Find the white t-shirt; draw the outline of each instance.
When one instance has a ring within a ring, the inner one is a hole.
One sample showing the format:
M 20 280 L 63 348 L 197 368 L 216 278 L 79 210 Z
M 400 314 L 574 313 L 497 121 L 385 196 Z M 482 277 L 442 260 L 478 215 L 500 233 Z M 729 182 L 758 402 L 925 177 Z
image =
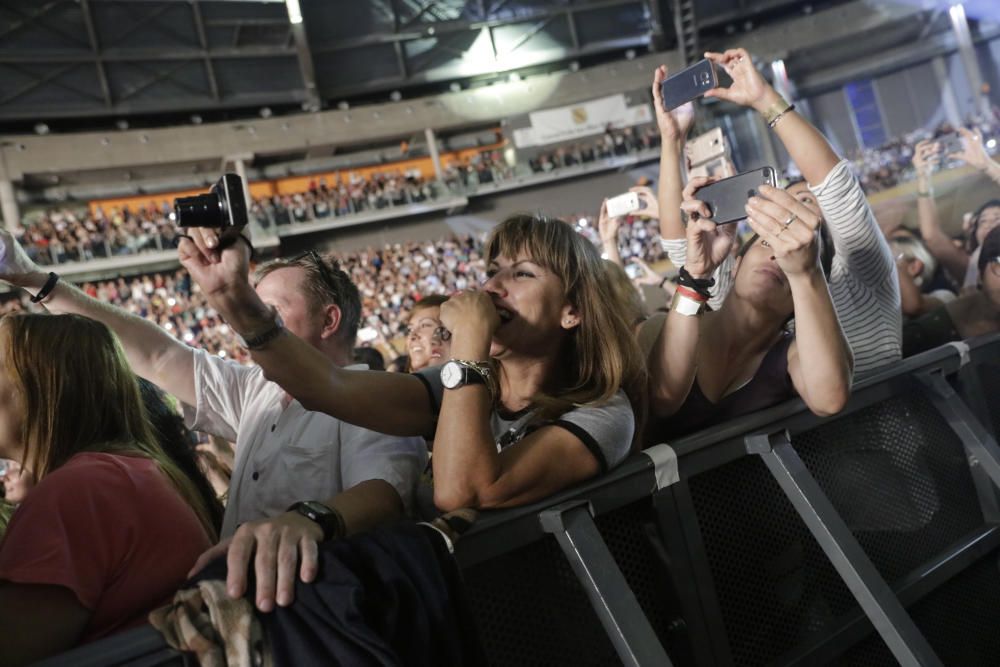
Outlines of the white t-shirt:
M 294 398 L 283 408 L 286 392 L 278 385 L 266 380 L 259 366 L 246 366 L 214 356 L 203 350 L 193 350 L 197 406 L 185 406 L 185 416 L 189 428 L 218 436 L 236 444 L 235 459 L 221 536 L 231 536 L 240 523 L 278 515 L 299 500 L 325 500 L 366 480 L 383 479 L 397 489 L 407 510 L 411 509 L 416 485 L 426 464 L 426 446 L 422 438 L 389 436 L 348 424 L 324 413 L 308 411 Z

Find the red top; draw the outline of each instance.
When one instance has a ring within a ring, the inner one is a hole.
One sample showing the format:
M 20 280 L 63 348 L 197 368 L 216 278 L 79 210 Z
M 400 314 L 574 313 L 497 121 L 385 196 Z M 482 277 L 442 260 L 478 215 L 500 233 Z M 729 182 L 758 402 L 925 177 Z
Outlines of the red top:
M 145 622 L 149 611 L 168 602 L 186 578 L 188 570 L 211 543 L 195 514 L 152 460 L 140 457 L 100 453 L 80 453 L 41 480 L 16 510 L 0 547 L 0 579 L 17 583 L 61 585 L 73 591 L 82 605 L 93 612 L 81 642 L 87 642 Z

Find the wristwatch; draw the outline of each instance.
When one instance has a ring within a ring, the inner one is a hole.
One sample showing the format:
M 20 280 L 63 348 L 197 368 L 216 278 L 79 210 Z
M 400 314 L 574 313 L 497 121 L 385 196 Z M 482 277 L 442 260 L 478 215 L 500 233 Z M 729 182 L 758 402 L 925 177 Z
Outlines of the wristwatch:
M 477 362 L 451 359 L 441 367 L 440 376 L 442 384 L 446 389 L 456 389 L 471 384 L 483 384 L 490 388 L 491 367 L 487 362 Z
M 318 524 L 323 532 L 323 542 L 338 537 L 343 537 L 346 531 L 343 518 L 339 512 L 317 501 L 299 501 L 290 506 L 287 511 L 296 512 L 308 518 Z
M 247 350 L 257 350 L 278 337 L 285 329 L 283 321 L 276 309 L 272 308 L 273 322 L 271 326 L 262 332 L 249 336 L 245 338 L 235 331 L 239 344 Z

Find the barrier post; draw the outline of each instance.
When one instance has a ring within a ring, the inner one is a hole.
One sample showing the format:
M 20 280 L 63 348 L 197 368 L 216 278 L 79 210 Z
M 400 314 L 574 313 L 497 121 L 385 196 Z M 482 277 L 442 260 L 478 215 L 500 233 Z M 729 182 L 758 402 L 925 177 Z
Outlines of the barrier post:
M 668 667 L 672 665 L 664 649 L 594 523 L 589 501 L 581 500 L 561 504 L 543 511 L 538 515 L 543 531 L 554 536 L 586 593 L 591 604 L 623 664 L 630 667 Z
M 747 453 L 759 455 L 793 506 L 894 656 L 902 665 L 939 666 L 943 664 L 871 561 L 793 447 L 787 431 L 777 434 L 756 434 L 745 436 Z

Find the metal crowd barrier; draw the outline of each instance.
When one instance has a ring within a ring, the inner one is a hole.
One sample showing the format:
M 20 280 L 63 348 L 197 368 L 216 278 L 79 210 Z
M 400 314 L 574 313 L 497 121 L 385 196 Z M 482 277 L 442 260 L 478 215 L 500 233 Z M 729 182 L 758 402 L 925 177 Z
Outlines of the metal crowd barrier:
M 455 548 L 489 659 L 494 665 L 959 665 L 1000 665 L 1000 502 L 997 491 L 1000 486 L 1000 334 L 933 350 L 894 365 L 856 385 L 845 411 L 831 418 L 816 418 L 798 399 L 642 452 L 609 474 L 531 506 L 485 514 Z M 72 651 L 44 665 L 166 664 L 177 659 L 147 627 Z

